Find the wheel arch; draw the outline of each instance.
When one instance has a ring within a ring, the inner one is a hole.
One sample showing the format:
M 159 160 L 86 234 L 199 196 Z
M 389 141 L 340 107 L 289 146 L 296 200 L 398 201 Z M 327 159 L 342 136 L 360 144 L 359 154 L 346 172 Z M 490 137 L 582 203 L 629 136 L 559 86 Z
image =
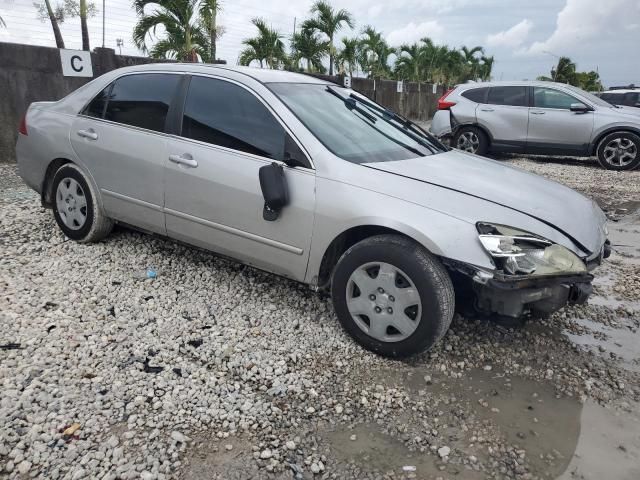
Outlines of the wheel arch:
M 350 227 L 335 236 L 324 250 L 319 269 L 317 273 L 317 280 L 313 283 L 323 290 L 329 286 L 334 269 L 342 255 L 351 247 L 357 243 L 367 238 L 378 235 L 385 234 L 394 234 L 408 239 L 420 245 L 428 251 L 436 256 L 440 253 L 433 243 L 429 242 L 425 237 L 421 241 L 416 238 L 418 236 L 408 228 L 404 228 L 398 225 L 385 225 L 377 223 L 367 223 Z
M 594 156 L 597 155 L 597 151 L 600 144 L 605 137 L 610 134 L 620 132 L 626 132 L 634 134 L 640 137 L 640 128 L 637 128 L 629 126 L 618 126 L 614 127 L 610 127 L 603 131 L 598 133 L 591 145 L 590 150 L 590 155 Z
M 50 161 L 46 168 L 41 190 L 41 202 L 44 207 L 48 208 L 52 208 L 53 196 L 53 179 L 56 172 L 59 168 L 66 164 L 73 163 L 71 159 L 60 157 Z

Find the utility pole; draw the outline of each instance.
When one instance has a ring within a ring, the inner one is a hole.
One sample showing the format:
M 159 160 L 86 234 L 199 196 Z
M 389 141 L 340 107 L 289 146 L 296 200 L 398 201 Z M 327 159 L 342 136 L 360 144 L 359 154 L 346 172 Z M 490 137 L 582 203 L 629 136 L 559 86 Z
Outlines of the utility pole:
M 105 48 L 105 2 L 106 4 L 105 0 L 103 0 L 102 5 L 102 48 Z

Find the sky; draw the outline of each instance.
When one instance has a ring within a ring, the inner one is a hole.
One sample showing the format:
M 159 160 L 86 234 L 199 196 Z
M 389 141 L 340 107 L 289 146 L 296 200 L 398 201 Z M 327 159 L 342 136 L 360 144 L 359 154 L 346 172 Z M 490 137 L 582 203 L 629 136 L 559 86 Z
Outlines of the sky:
M 495 56 L 493 79 L 514 80 L 533 79 L 540 75 L 548 75 L 558 56 L 569 56 L 577 65 L 579 70 L 597 70 L 605 86 L 635 84 L 640 86 L 640 0 L 392 0 L 329 0 L 335 7 L 348 9 L 356 19 L 356 28 L 340 30 L 339 36 L 356 37 L 366 25 L 371 25 L 382 33 L 391 46 L 414 42 L 425 36 L 431 37 L 435 42 L 458 48 L 462 46 L 484 46 L 487 55 Z M 309 15 L 311 0 L 221 0 L 222 9 L 219 22 L 226 30 L 218 44 L 218 56 L 231 64 L 236 64 L 243 40 L 256 34 L 251 22 L 252 17 L 261 17 L 288 37 Z M 5 20 L 6 28 L 0 27 L 0 41 L 55 46 L 50 24 L 38 21 L 32 0 L 0 0 L 0 15 Z M 132 0 L 105 0 L 105 46 L 117 49 L 115 39 L 123 39 L 122 54 L 140 55 L 130 37 L 137 17 L 131 6 Z M 81 48 L 79 20 L 70 18 L 61 27 L 67 48 Z M 89 23 L 92 48 L 102 45 L 102 0 L 93 0 L 100 11 Z M 53 5 L 64 0 L 51 0 Z

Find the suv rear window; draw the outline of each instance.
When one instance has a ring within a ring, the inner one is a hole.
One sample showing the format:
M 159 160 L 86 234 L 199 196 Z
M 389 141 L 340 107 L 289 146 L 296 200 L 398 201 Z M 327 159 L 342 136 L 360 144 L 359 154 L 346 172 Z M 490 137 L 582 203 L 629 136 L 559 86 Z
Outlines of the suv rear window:
M 485 88 L 475 88 L 464 91 L 461 95 L 466 98 L 474 102 L 479 103 L 486 103 L 486 95 L 489 88 L 483 87 Z
M 487 102 L 487 104 L 517 106 L 528 106 L 527 89 L 525 86 L 503 86 L 499 87 L 490 87 Z

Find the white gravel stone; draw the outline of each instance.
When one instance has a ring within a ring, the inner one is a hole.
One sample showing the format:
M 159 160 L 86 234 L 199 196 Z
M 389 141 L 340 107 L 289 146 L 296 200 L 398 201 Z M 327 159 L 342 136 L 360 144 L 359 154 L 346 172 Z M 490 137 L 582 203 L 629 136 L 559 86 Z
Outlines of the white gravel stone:
M 449 456 L 449 455 L 451 451 L 450 447 L 446 446 L 445 446 L 438 448 L 438 455 L 442 458 Z

